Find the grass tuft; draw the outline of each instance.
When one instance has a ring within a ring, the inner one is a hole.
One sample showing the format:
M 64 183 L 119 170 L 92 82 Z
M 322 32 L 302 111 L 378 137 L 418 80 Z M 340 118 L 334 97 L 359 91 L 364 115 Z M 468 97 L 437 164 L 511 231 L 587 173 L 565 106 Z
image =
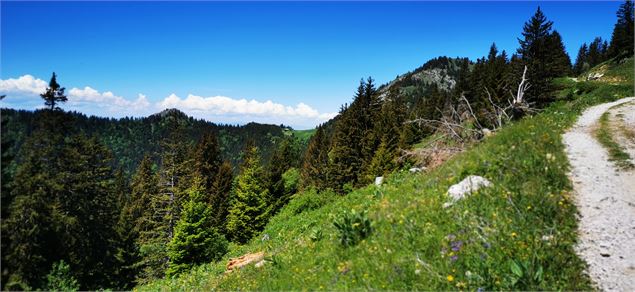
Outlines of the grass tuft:
M 612 134 L 611 123 L 609 119 L 611 114 L 607 111 L 600 118 L 598 127 L 595 132 L 595 135 L 598 141 L 607 149 L 609 156 L 609 161 L 613 161 L 619 168 L 626 170 L 634 168 L 635 166 L 631 161 L 630 155 L 624 151 L 624 148 L 620 144 L 616 142 Z

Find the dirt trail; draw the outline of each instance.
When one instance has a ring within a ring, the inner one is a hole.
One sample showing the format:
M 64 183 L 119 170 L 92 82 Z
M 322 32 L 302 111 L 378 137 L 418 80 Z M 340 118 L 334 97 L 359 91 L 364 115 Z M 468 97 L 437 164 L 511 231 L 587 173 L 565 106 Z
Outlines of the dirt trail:
M 574 127 L 563 136 L 567 154 L 571 164 L 570 178 L 573 182 L 576 204 L 579 210 L 579 237 L 580 241 L 576 247 L 578 254 L 589 264 L 588 273 L 599 289 L 606 291 L 635 291 L 635 170 L 625 171 L 617 168 L 609 161 L 607 152 L 595 138 L 592 131 L 601 115 L 615 105 L 635 100 L 631 97 L 589 108 L 580 117 Z M 620 111 L 631 115 L 635 110 L 635 105 L 631 104 L 620 107 Z M 635 119 L 625 118 L 629 128 L 635 129 Z M 635 151 L 635 144 L 627 143 L 627 152 Z

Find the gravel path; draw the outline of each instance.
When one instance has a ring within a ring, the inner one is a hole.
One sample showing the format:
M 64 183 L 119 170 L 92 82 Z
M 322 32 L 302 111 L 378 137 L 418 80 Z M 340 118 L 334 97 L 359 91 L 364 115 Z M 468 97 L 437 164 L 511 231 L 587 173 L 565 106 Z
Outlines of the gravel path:
M 579 211 L 579 242 L 576 248 L 577 253 L 589 264 L 588 273 L 599 289 L 606 291 L 635 291 L 635 171 L 618 170 L 608 159 L 607 151 L 600 145 L 592 134 L 592 130 L 601 115 L 615 105 L 635 100 L 631 97 L 592 107 L 585 111 L 574 126 L 563 137 L 571 167 L 570 178 L 573 182 L 576 204 Z M 626 119 L 630 127 L 635 128 L 635 120 Z M 635 107 L 629 104 L 620 109 L 628 108 L 633 112 Z M 633 148 L 634 144 L 622 146 Z

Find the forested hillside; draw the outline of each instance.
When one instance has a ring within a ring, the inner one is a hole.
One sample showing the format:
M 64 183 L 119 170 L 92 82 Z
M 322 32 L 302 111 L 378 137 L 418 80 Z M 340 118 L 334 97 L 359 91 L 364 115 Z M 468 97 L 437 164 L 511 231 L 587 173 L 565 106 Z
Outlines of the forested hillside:
M 250 123 L 243 125 L 230 125 L 216 124 L 200 119 L 195 119 L 176 109 L 169 109 L 147 117 L 139 118 L 132 118 L 128 117 L 119 119 L 90 116 L 75 112 L 67 112 L 68 118 L 72 123 L 71 127 L 89 136 L 95 136 L 111 150 L 116 161 L 115 168 L 120 168 L 129 175 L 134 171 L 143 157 L 147 153 L 156 158 L 160 151 L 160 141 L 168 136 L 170 130 L 167 125 L 167 120 L 172 118 L 177 119 L 184 132 L 184 143 L 191 146 L 206 133 L 213 133 L 218 136 L 222 158 L 230 161 L 236 167 L 241 161 L 241 151 L 249 140 L 261 149 L 264 160 L 268 161 L 273 149 L 284 139 L 292 134 L 291 129 L 284 126 Z M 18 151 L 26 138 L 31 134 L 42 111 L 35 111 L 17 110 L 2 108 L 2 114 L 5 124 L 2 131 L 3 138 L 11 142 L 11 147 L 2 151 L 18 156 Z M 298 139 L 298 144 L 306 140 L 306 136 L 302 139 Z
M 187 290 L 408 289 L 531 290 L 585 290 L 591 287 L 571 246 L 575 240 L 575 207 L 571 206 L 559 133 L 589 104 L 633 93 L 633 8 L 633 3 L 627 0 L 620 8 L 610 45 L 593 40 L 593 53 L 583 45 L 574 67 L 556 27 L 539 8 L 521 29 L 517 52 L 501 51 L 492 43 L 487 56 L 477 59 L 438 57 L 380 87 L 369 77 L 361 80 L 351 102 L 343 105 L 338 116 L 311 131 L 297 132 L 282 126 L 251 124 L 241 126 L 215 125 L 171 109 L 145 118 L 107 119 L 64 111 L 65 93 L 54 74 L 41 96 L 47 108 L 33 112 L 2 109 L 2 288 L 10 290 L 87 290 L 108 289 Z M 495 186 L 464 201 L 447 204 L 446 188 L 473 173 L 488 177 Z M 614 83 L 585 82 L 577 73 L 602 63 L 610 73 L 619 75 Z M 226 259 L 260 251 L 259 268 L 252 266 L 226 274 Z

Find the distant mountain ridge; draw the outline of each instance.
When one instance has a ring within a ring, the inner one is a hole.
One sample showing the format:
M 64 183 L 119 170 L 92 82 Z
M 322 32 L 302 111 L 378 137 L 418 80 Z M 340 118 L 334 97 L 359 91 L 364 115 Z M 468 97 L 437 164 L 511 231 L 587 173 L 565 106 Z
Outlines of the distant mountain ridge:
M 217 134 L 223 158 L 229 160 L 235 168 L 240 163 L 242 150 L 247 142 L 251 141 L 258 147 L 264 159 L 267 163 L 278 141 L 292 134 L 291 128 L 281 125 L 250 123 L 243 125 L 229 125 L 217 124 L 204 120 L 191 117 L 179 110 L 172 108 L 146 117 L 136 118 L 127 117 L 118 119 L 90 116 L 76 112 L 66 112 L 72 120 L 76 130 L 96 137 L 111 150 L 116 160 L 115 167 L 120 167 L 129 174 L 134 173 L 138 164 L 146 153 L 154 157 L 157 162 L 162 140 L 169 134 L 166 125 L 166 119 L 175 117 L 184 128 L 187 139 L 182 142 L 192 146 L 204 133 L 211 132 Z M 2 137 L 12 142 L 9 151 L 19 159 L 19 150 L 26 137 L 34 130 L 36 119 L 42 112 L 2 108 L 2 117 L 7 120 L 6 126 L 2 128 Z

